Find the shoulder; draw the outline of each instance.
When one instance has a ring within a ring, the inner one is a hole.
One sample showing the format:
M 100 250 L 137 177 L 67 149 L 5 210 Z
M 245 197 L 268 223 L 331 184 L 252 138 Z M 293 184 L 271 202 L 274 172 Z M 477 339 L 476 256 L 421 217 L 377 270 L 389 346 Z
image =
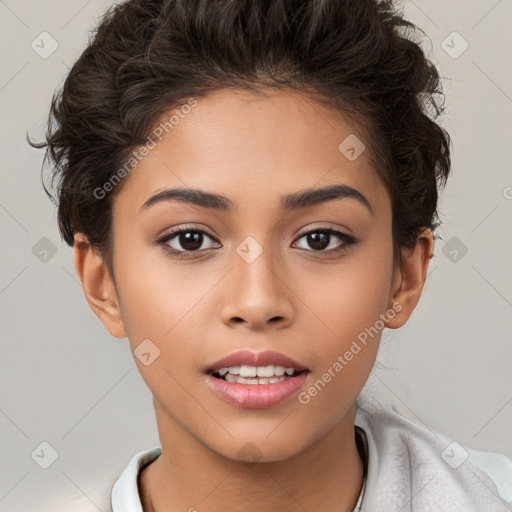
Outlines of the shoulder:
M 364 430 L 367 438 L 368 462 L 367 489 L 363 503 L 363 509 L 391 510 L 408 509 L 413 501 L 413 511 L 441 510 L 463 510 L 468 512 L 493 511 L 509 511 L 512 503 L 512 458 L 503 454 L 474 450 L 464 446 L 425 425 L 419 418 L 407 417 L 395 408 L 384 409 L 359 403 L 357 411 L 355 424 Z

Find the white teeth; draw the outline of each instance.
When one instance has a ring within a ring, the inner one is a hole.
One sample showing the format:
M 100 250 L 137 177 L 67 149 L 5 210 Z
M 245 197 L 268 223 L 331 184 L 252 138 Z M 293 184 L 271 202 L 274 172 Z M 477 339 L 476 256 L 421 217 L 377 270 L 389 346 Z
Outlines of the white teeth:
M 257 374 L 257 368 L 252 366 L 242 365 L 239 370 L 239 375 L 242 377 L 255 377 Z
M 246 378 L 238 376 L 230 375 L 232 374 L 228 373 L 224 377 L 227 382 L 252 385 L 259 384 L 263 385 L 268 384 L 272 384 L 286 380 L 289 377 L 281 376 L 283 377 L 260 378 Z
M 274 365 L 269 365 L 271 366 L 261 366 L 257 368 L 257 373 L 258 377 L 270 377 L 274 376 Z
M 261 377 L 268 378 L 276 376 L 277 377 L 283 376 L 285 373 L 290 376 L 295 373 L 295 368 L 287 368 L 280 366 L 276 366 L 272 365 L 255 367 L 253 366 L 243 365 L 241 366 L 223 367 L 218 370 L 219 375 L 222 377 L 228 374 L 245 378 L 254 377 Z
M 286 367 L 279 366 L 275 366 L 275 370 L 274 371 L 275 375 L 280 376 L 284 375 L 286 369 L 284 368 Z

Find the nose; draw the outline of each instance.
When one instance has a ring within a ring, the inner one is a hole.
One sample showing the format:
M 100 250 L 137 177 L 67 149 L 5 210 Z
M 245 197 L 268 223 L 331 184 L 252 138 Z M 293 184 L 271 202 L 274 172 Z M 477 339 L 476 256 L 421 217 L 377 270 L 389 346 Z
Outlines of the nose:
M 295 313 L 292 299 L 294 295 L 290 276 L 283 270 L 283 265 L 279 265 L 278 258 L 272 255 L 270 251 L 264 250 L 253 260 L 244 253 L 233 252 L 233 266 L 224 283 L 225 288 L 222 295 L 223 299 L 221 315 L 224 323 L 232 328 L 242 323 L 248 328 L 255 330 L 263 330 L 271 328 L 284 328 L 292 324 Z

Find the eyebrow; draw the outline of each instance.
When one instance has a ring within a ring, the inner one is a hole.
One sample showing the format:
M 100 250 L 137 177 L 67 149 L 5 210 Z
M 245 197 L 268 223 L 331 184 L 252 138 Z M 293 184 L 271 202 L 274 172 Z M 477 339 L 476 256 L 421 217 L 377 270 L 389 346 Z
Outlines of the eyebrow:
M 348 198 L 354 199 L 363 204 L 374 216 L 374 212 L 370 203 L 364 195 L 354 188 L 343 184 L 338 184 L 318 189 L 306 189 L 281 197 L 281 209 L 285 212 L 311 207 L 333 200 L 338 200 Z M 175 200 L 209 209 L 221 211 L 231 212 L 236 209 L 235 204 L 231 200 L 224 196 L 217 194 L 206 192 L 200 189 L 180 188 L 173 188 L 164 190 L 152 196 L 144 203 L 140 209 L 141 212 L 158 203 Z

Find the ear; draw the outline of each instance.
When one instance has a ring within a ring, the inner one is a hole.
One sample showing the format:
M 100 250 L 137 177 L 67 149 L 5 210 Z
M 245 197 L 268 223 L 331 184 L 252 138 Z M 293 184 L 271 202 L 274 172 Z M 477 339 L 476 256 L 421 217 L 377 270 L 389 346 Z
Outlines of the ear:
M 128 336 L 122 318 L 115 287 L 106 265 L 98 253 L 90 244 L 86 236 L 81 233 L 76 233 L 74 239 L 74 257 L 75 267 L 83 288 L 86 299 L 94 313 L 97 315 L 111 335 L 117 338 L 123 338 Z
M 392 308 L 398 311 L 396 315 L 385 323 L 387 328 L 394 329 L 399 328 L 407 322 L 418 302 L 425 282 L 430 261 L 432 256 L 433 240 L 433 236 L 432 232 L 429 228 L 425 228 L 419 235 L 415 245 L 412 249 L 402 249 L 402 258 L 403 262 L 401 266 L 397 266 L 394 273 L 391 296 L 388 308 Z M 398 309 L 397 303 L 401 305 L 401 309 Z

